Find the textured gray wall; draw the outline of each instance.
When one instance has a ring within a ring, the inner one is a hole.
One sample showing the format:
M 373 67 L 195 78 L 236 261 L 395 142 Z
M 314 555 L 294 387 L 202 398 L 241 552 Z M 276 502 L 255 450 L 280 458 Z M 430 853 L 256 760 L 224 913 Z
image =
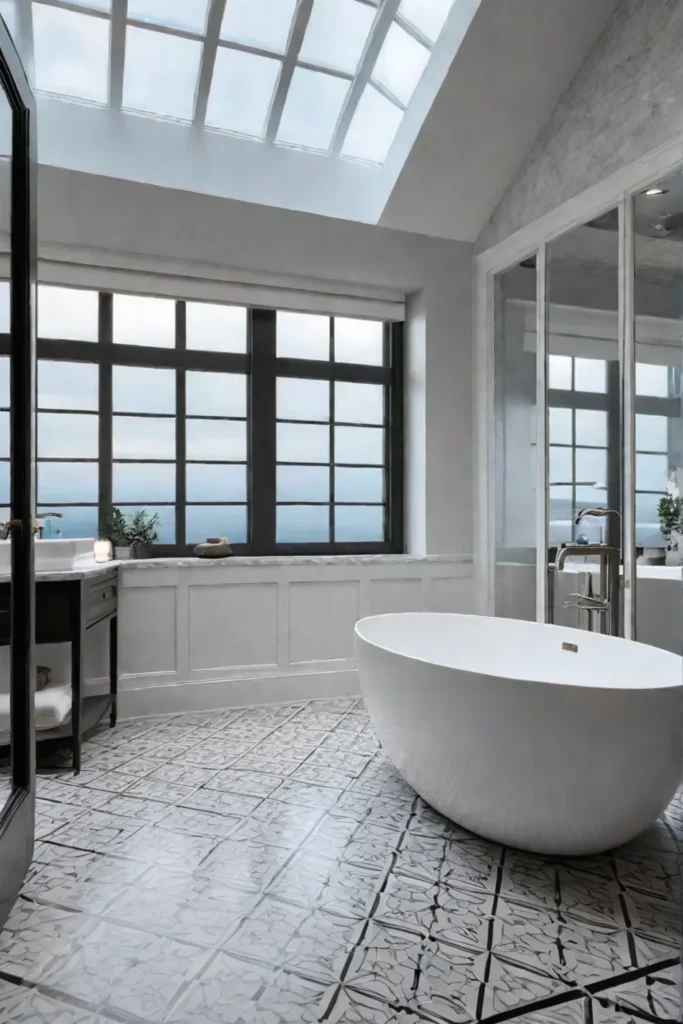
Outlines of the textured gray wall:
M 683 134 L 683 0 L 623 0 L 548 122 L 477 242 L 477 250 L 486 249 L 629 163 Z

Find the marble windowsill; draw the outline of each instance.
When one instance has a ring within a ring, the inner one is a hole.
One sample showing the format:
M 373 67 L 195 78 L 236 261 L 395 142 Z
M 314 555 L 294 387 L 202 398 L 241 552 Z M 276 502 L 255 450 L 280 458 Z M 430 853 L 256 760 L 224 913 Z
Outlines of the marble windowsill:
M 259 566 L 269 567 L 282 566 L 331 566 L 352 565 L 407 564 L 414 565 L 434 563 L 473 564 L 472 555 L 428 555 L 424 556 L 389 554 L 375 554 L 373 555 L 341 555 L 337 556 L 319 555 L 245 556 L 232 556 L 220 559 L 197 558 L 192 556 L 133 560 L 116 563 L 122 570 L 181 568 L 201 569 Z

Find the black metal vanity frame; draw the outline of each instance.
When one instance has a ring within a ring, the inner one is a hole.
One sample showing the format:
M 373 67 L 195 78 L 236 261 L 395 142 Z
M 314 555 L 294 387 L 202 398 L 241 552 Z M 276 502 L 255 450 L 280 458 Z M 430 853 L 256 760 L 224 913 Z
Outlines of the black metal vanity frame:
M 81 579 L 49 580 L 36 580 L 36 644 L 69 642 L 71 646 L 71 672 L 72 710 L 70 720 L 55 729 L 41 730 L 36 736 L 38 743 L 71 738 L 74 770 L 77 775 L 81 769 L 81 750 L 83 738 L 109 710 L 111 727 L 116 724 L 117 708 L 118 572 L 105 569 L 99 574 L 90 574 Z M 110 689 L 108 694 L 83 697 L 85 635 L 93 626 L 109 621 L 109 665 Z M 10 641 L 10 582 L 1 582 L 0 587 L 0 646 L 7 646 Z

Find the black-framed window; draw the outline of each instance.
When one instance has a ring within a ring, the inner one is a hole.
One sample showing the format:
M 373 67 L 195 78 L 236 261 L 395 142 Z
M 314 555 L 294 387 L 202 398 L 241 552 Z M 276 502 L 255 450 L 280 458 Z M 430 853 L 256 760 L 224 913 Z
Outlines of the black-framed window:
M 386 553 L 403 551 L 403 435 L 402 324 L 43 285 L 38 294 L 38 511 L 60 511 L 64 517 L 51 525 L 64 536 L 93 536 L 112 503 L 127 513 L 142 508 L 161 514 L 158 554 L 186 553 L 207 537 L 228 535 L 236 553 Z M 5 470 L 6 366 L 10 338 L 1 330 L 4 294 L 0 283 L 0 507 L 8 500 Z

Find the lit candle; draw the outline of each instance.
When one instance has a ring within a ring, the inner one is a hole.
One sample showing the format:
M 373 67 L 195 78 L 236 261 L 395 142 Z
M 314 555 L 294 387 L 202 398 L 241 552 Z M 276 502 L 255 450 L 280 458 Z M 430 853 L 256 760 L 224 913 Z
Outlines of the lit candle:
M 94 554 L 95 562 L 100 563 L 107 562 L 112 559 L 113 554 L 111 541 L 107 540 L 98 540 L 94 542 Z

